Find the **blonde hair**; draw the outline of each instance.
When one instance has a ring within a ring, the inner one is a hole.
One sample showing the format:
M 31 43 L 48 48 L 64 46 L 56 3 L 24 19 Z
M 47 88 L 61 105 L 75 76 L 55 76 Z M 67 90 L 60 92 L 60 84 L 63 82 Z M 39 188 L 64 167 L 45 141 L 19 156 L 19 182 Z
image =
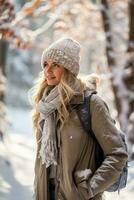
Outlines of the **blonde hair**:
M 58 118 L 60 121 L 60 130 L 63 126 L 63 125 L 68 118 L 69 117 L 69 113 L 68 106 L 70 101 L 73 97 L 79 93 L 81 93 L 85 90 L 86 86 L 82 81 L 74 76 L 71 72 L 66 69 L 65 68 L 65 72 L 62 76 L 59 84 L 58 85 L 58 89 L 59 95 L 61 102 L 61 106 L 59 110 L 58 108 Z M 47 86 L 47 84 L 43 72 L 44 71 L 40 72 L 39 77 L 34 86 L 32 89 L 33 93 L 32 101 L 33 101 L 34 108 L 32 111 L 32 117 L 33 127 L 34 131 L 38 134 L 39 130 L 38 123 L 40 113 L 36 111 L 36 106 L 42 97 L 44 91 Z

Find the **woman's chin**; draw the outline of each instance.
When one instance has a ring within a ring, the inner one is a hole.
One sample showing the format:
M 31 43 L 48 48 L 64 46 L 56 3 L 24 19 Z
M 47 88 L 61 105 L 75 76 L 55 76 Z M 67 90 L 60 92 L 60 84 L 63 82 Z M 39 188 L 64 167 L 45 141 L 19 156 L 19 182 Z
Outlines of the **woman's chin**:
M 55 80 L 47 80 L 47 84 L 50 85 L 54 86 L 52 85 L 58 85 L 59 82 Z

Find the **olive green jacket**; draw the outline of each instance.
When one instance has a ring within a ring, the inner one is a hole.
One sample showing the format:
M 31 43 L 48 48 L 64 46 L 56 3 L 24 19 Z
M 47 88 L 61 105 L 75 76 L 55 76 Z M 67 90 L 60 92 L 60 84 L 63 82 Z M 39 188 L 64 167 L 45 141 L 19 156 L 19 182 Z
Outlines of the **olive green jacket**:
M 124 164 L 128 158 L 128 156 L 121 139 L 120 140 L 119 131 L 116 127 L 110 115 L 105 102 L 97 95 L 93 95 L 90 102 L 91 118 L 92 129 L 97 139 L 103 150 L 106 157 L 104 161 L 100 167 L 96 170 L 95 154 L 96 144 L 95 140 L 86 133 L 83 129 L 75 109 L 71 111 L 68 121 L 64 125 L 62 131 L 59 131 L 57 126 L 57 137 L 58 159 L 58 164 L 56 168 L 56 190 L 55 199 L 66 200 L 86 200 L 90 199 L 95 200 L 102 200 L 102 195 L 105 190 L 115 181 L 121 172 Z M 45 166 L 41 164 L 41 160 L 36 156 L 35 165 L 35 174 L 34 187 L 35 191 L 34 198 L 37 200 L 49 200 L 48 174 L 48 170 Z M 82 94 L 81 96 L 74 97 L 72 104 L 83 103 L 84 98 Z M 40 148 L 40 143 L 37 146 L 37 154 Z M 37 135 L 37 139 L 39 139 L 41 135 Z

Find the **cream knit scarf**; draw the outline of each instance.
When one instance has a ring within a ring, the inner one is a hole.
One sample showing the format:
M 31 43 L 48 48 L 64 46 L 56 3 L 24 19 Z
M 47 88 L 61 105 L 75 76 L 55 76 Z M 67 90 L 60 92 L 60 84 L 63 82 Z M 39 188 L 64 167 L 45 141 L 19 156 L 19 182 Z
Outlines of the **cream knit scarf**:
M 41 147 L 39 151 L 39 158 L 43 159 L 42 160 L 42 164 L 46 163 L 46 168 L 50 166 L 52 164 L 56 165 L 57 163 L 57 154 L 56 135 L 56 120 L 55 111 L 59 108 L 61 104 L 58 92 L 58 89 L 56 85 L 54 88 L 52 86 L 48 86 L 44 91 L 42 98 L 39 102 L 37 106 L 37 110 L 40 114 L 39 123 L 40 129 L 42 133 L 42 135 L 39 141 L 40 143 L 41 141 Z

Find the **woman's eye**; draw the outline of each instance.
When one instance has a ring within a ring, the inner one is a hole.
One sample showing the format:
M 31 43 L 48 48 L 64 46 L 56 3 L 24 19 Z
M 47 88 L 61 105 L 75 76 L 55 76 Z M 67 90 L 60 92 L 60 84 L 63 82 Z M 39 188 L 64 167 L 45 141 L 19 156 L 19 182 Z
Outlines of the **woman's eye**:
M 52 63 L 51 66 L 51 68 L 61 67 L 56 63 Z M 45 69 L 48 65 L 49 64 L 45 62 L 43 65 L 43 69 Z
M 44 63 L 43 66 L 44 69 L 47 65 L 47 63 Z
M 59 65 L 55 63 L 51 65 L 53 66 L 51 67 L 59 67 Z

